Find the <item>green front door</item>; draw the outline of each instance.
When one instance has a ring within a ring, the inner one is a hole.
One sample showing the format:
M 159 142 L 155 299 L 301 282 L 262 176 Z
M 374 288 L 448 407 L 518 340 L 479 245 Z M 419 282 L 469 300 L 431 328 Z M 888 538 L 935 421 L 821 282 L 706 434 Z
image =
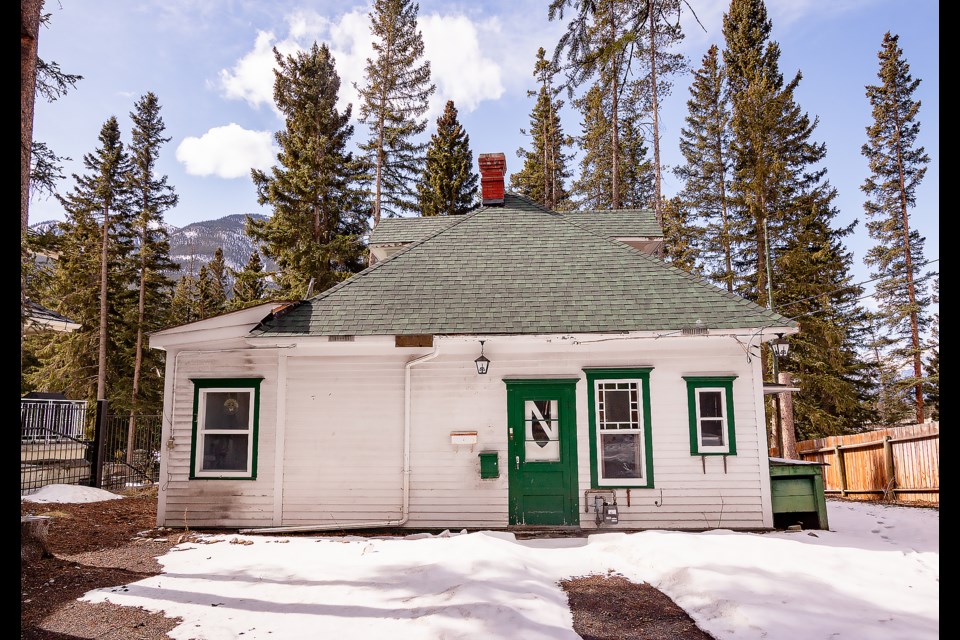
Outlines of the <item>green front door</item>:
M 576 442 L 575 392 L 576 378 L 551 380 L 507 380 L 508 473 L 510 525 L 545 525 L 574 526 L 579 524 Z

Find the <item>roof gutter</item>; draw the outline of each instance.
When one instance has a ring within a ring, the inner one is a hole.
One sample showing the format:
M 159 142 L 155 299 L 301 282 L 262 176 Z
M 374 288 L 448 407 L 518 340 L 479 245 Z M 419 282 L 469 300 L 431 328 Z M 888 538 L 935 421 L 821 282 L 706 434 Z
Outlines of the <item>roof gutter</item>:
M 438 349 L 439 341 L 435 339 L 433 349 L 430 353 L 411 359 L 405 364 L 404 417 L 402 484 L 402 497 L 400 518 L 390 520 L 319 525 L 284 526 L 249 529 L 240 529 L 238 533 L 286 533 L 388 527 L 401 527 L 409 520 L 411 461 L 412 397 L 411 371 L 413 367 L 433 359 L 439 355 Z

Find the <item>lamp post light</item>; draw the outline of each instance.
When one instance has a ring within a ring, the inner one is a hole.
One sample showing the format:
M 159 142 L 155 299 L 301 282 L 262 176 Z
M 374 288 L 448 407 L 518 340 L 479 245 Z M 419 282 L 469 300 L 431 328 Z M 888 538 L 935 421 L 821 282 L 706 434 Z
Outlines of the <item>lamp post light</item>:
M 479 375 L 483 375 L 487 374 L 489 368 L 490 360 L 483 355 L 483 350 L 484 340 L 480 340 L 481 348 L 481 355 L 474 361 Z

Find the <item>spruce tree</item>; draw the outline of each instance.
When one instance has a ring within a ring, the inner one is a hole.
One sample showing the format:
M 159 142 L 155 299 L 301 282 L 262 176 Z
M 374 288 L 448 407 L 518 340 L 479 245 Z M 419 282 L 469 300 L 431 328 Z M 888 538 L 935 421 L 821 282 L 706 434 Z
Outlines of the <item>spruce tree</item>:
M 373 195 L 372 214 L 374 227 L 383 216 L 396 216 L 415 209 L 417 199 L 414 184 L 421 174 L 425 144 L 416 139 L 426 130 L 427 122 L 425 117 L 435 86 L 431 82 L 430 62 L 424 59 L 423 37 L 417 27 L 419 5 L 409 0 L 376 0 L 370 16 L 375 57 L 366 61 L 364 87 L 357 87 L 361 99 L 359 121 L 369 127 L 369 138 L 361 147 L 373 171 Z
M 925 404 L 930 410 L 930 415 L 933 420 L 939 420 L 939 311 L 933 315 L 931 326 L 930 339 L 928 345 L 928 358 L 925 364 L 926 381 L 925 386 Z M 931 298 L 932 303 L 939 305 L 940 300 L 939 293 L 939 274 L 933 282 L 933 292 Z
M 233 295 L 230 301 L 230 308 L 235 309 L 240 309 L 257 304 L 263 301 L 266 293 L 266 286 L 264 268 L 258 251 L 254 250 L 242 270 L 238 271 L 231 270 L 233 277 Z
M 613 208 L 613 176 L 610 170 L 612 163 L 611 138 L 609 133 L 611 125 L 604 108 L 602 90 L 595 84 L 581 97 L 574 101 L 574 105 L 579 109 L 583 117 L 581 125 L 582 134 L 578 139 L 582 154 L 579 165 L 579 176 L 573 184 L 573 189 L 579 208 L 600 210 Z
M 684 205 L 694 211 L 702 228 L 702 242 L 698 255 L 705 277 L 733 294 L 737 281 L 733 263 L 735 252 L 731 224 L 730 181 L 732 171 L 730 144 L 730 116 L 724 71 L 718 46 L 712 45 L 703 58 L 700 68 L 693 73 L 685 125 L 681 130 L 680 150 L 686 162 L 674 171 L 684 183 L 680 196 Z
M 160 114 L 160 105 L 156 95 L 149 91 L 135 105 L 135 110 L 130 115 L 133 122 L 129 181 L 135 214 L 131 222 L 137 241 L 133 257 L 137 280 L 138 298 L 134 314 L 128 323 L 136 335 L 133 341 L 133 365 L 131 383 L 131 413 L 138 414 L 144 405 L 153 410 L 161 404 L 162 386 L 152 377 L 148 378 L 152 383 L 141 389 L 141 374 L 145 367 L 147 371 L 163 368 L 163 354 L 148 349 L 145 340 L 147 333 L 165 327 L 169 321 L 165 302 L 174 284 L 166 274 L 178 270 L 179 266 L 170 259 L 168 233 L 164 224 L 164 212 L 177 205 L 178 197 L 165 176 L 157 175 L 157 165 L 161 147 L 171 139 L 164 136 L 165 125 Z M 135 442 L 135 418 L 131 417 L 128 442 Z M 133 447 L 128 447 L 128 461 L 132 461 Z
M 559 115 L 564 103 L 558 96 L 561 89 L 555 85 L 555 77 L 559 71 L 553 61 L 547 59 L 545 50 L 541 47 L 538 51 L 533 75 L 540 85 L 538 91 L 527 91 L 528 97 L 536 96 L 536 102 L 530 115 L 530 126 L 528 130 L 521 129 L 521 134 L 531 136 L 531 149 L 517 149 L 517 156 L 523 160 L 522 169 L 511 176 L 510 187 L 515 192 L 530 198 L 551 210 L 563 210 L 569 208 L 570 197 L 565 184 L 571 174 L 567 164 L 573 156 L 565 151 L 572 145 L 573 139 L 563 133 Z
M 214 315 L 225 310 L 227 306 L 228 276 L 228 269 L 225 262 L 224 255 L 222 247 L 217 247 L 214 253 L 214 257 L 207 265 L 211 280 L 211 298 L 213 306 Z
M 734 255 L 733 268 L 740 273 L 738 292 L 787 316 L 799 318 L 801 332 L 784 369 L 794 375 L 802 390 L 794 399 L 797 430 L 805 434 L 829 432 L 854 425 L 863 420 L 862 366 L 855 349 L 863 325 L 862 310 L 854 303 L 856 289 L 850 287 L 850 255 L 842 244 L 853 228 L 834 228 L 836 191 L 828 182 L 822 163 L 826 155 L 826 146 L 812 139 L 818 123 L 801 109 L 794 96 L 802 77 L 799 71 L 790 82 L 785 82 L 779 68 L 780 45 L 770 39 L 771 24 L 762 0 L 733 0 L 723 22 L 725 45 L 723 56 L 731 99 L 731 158 L 734 171 L 730 189 Z M 764 372 L 772 366 L 772 356 L 766 351 Z
M 654 209 L 658 222 L 663 223 L 662 205 L 657 205 L 657 172 L 654 162 L 647 156 L 648 150 L 640 121 L 640 113 L 630 112 L 621 117 L 621 135 L 622 173 L 621 206 L 629 209 L 650 208 Z
M 699 275 L 696 259 L 700 249 L 700 229 L 690 222 L 691 215 L 684 202 L 677 196 L 661 204 L 664 247 L 662 252 L 665 262 L 688 273 Z
M 866 263 L 873 269 L 872 276 L 880 279 L 876 287 L 876 298 L 885 328 L 894 341 L 893 356 L 909 362 L 914 375 L 901 381 L 901 385 L 912 386 L 917 423 L 924 421 L 922 346 L 921 335 L 929 323 L 927 312 L 930 300 L 916 285 L 924 264 L 923 249 L 924 239 L 910 227 L 910 210 L 916 206 L 915 190 L 924 177 L 929 159 L 923 147 L 916 144 L 921 124 L 917 118 L 921 104 L 913 96 L 921 80 L 913 78 L 898 42 L 898 36 L 887 32 L 884 36 L 879 58 L 878 85 L 867 85 L 866 94 L 872 109 L 873 122 L 867 129 L 867 141 L 861 149 L 869 163 L 870 175 L 861 187 L 867 198 L 864 206 L 868 219 L 867 228 L 871 237 L 877 243 L 867 252 Z
M 458 114 L 453 101 L 447 101 L 444 112 L 437 120 L 437 130 L 431 137 L 426 153 L 426 159 L 422 177 L 417 186 L 421 216 L 462 214 L 468 211 L 478 200 L 478 177 L 473 168 L 473 154 L 470 148 L 469 137 L 458 119 Z
M 275 134 L 279 147 L 278 162 L 269 173 L 253 169 L 252 176 L 258 191 L 258 202 L 273 206 L 274 215 L 262 221 L 248 219 L 247 232 L 278 265 L 277 283 L 281 297 L 292 298 L 304 296 L 312 279 L 315 292 L 321 292 L 363 268 L 363 247 L 361 238 L 368 229 L 362 166 L 347 149 L 352 132 L 350 104 L 341 113 L 336 107 L 340 85 L 333 58 L 327 46 L 314 43 L 310 50 L 285 57 L 276 52 L 274 97 L 277 107 L 285 117 L 285 129 Z
M 196 277 L 189 274 L 185 274 L 178 279 L 170 299 L 170 322 L 172 326 L 177 326 L 190 323 L 198 319 L 194 316 Z

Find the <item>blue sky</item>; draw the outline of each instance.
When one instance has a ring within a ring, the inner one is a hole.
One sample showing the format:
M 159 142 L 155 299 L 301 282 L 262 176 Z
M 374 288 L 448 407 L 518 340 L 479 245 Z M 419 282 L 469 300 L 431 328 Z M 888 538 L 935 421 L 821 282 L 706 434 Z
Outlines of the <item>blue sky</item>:
M 134 101 L 150 90 L 158 95 L 170 139 L 158 164 L 180 195 L 180 205 L 167 213 L 167 221 L 177 226 L 236 213 L 269 211 L 258 206 L 249 167 L 267 168 L 273 163 L 272 134 L 283 125 L 272 106 L 272 46 L 289 53 L 316 40 L 328 42 L 334 52 L 342 81 L 341 100 L 356 102 L 352 82 L 362 83 L 363 62 L 369 51 L 368 2 L 341 1 L 245 0 L 47 0 L 51 24 L 40 32 L 40 56 L 84 77 L 75 90 L 53 104 L 38 102 L 34 136 L 71 159 L 65 173 L 82 172 L 81 157 L 95 149 L 102 122 L 115 114 L 128 140 Z M 885 31 L 897 33 L 914 77 L 923 80 L 916 96 L 922 100 L 920 142 L 932 158 L 911 222 L 927 240 L 927 259 L 939 258 L 939 3 L 933 0 L 767 0 L 775 40 L 780 43 L 784 76 L 803 71 L 797 100 L 808 113 L 819 118 L 816 139 L 826 143 L 828 176 L 839 192 L 840 222 L 862 221 L 848 244 L 854 253 L 856 279 L 868 278 L 862 259 L 871 242 L 864 228 L 860 187 L 868 172 L 860 151 L 871 116 L 863 85 L 876 82 L 877 54 Z M 527 143 L 519 130 L 526 126 L 532 101 L 526 96 L 537 47 L 553 48 L 565 25 L 547 20 L 546 2 L 492 0 L 469 3 L 421 0 L 420 21 L 437 88 L 431 121 L 447 99 L 455 100 L 475 154 L 502 151 L 507 155 L 508 172 L 520 169 L 515 149 Z M 728 1 L 689 0 L 707 31 L 688 19 L 683 51 L 696 66 L 711 42 L 722 45 L 721 20 Z M 688 77 L 677 77 L 672 94 L 662 102 L 661 150 L 665 164 L 679 163 L 678 138 L 686 108 Z M 29 221 L 64 218 L 55 199 L 34 199 Z M 563 124 L 568 133 L 579 133 L 577 114 L 568 113 Z M 672 196 L 681 186 L 668 171 L 663 190 Z M 357 126 L 356 141 L 367 135 L 363 126 Z

